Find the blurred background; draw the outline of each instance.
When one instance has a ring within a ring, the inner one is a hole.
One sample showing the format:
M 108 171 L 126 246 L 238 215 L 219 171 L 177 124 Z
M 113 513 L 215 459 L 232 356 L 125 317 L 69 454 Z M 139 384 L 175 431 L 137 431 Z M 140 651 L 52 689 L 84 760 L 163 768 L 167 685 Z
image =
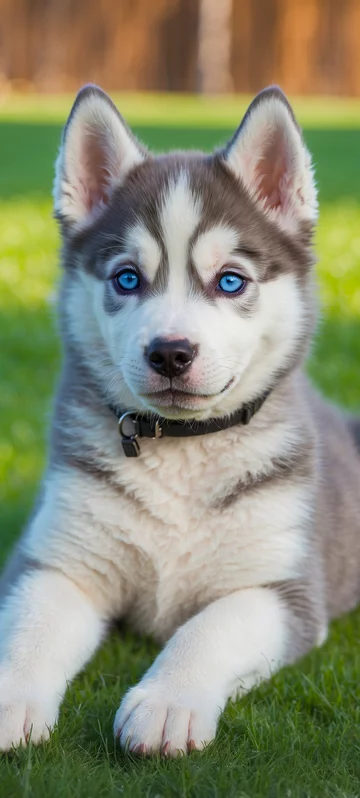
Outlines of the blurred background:
M 267 84 L 277 81 L 289 93 L 360 96 L 360 1 L 355 0 L 0 0 L 0 78 L 2 91 L 62 92 L 73 91 L 84 82 L 94 81 L 113 91 L 132 90 L 178 92 L 255 92 Z

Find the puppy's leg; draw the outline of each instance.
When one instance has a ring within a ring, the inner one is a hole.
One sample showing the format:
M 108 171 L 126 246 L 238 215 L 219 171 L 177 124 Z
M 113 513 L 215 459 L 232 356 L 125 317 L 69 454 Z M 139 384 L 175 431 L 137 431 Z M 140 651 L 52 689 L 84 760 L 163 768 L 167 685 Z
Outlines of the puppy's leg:
M 41 504 L 5 571 L 0 588 L 1 599 L 0 620 L 0 751 L 25 741 L 32 728 L 32 741 L 37 742 L 46 737 L 57 717 L 58 709 L 68 682 L 78 673 L 93 654 L 106 630 L 107 622 L 111 617 L 120 617 L 125 611 L 125 604 L 132 601 L 126 585 L 126 576 L 133 564 L 131 547 L 122 547 L 118 537 L 118 502 L 113 500 L 113 492 L 104 482 L 79 469 L 63 468 L 48 474 Z
M 292 641 L 292 612 L 285 603 L 280 591 L 268 588 L 255 588 L 243 590 L 217 600 L 178 629 L 139 684 L 127 693 L 116 715 L 114 729 L 123 747 L 140 754 L 159 752 L 169 756 L 195 749 L 201 749 L 214 738 L 219 716 L 229 698 L 243 687 L 247 689 L 273 672 L 296 656 Z M 313 631 L 303 637 L 303 650 L 316 643 L 315 623 Z
M 84 665 L 91 656 L 99 643 L 104 632 L 104 623 L 85 594 L 69 579 L 57 571 L 39 568 L 23 574 L 4 602 L 0 616 L 0 750 L 8 750 L 14 745 L 25 744 L 29 737 L 36 743 L 47 738 L 56 720 L 60 703 L 66 689 L 67 684 Z

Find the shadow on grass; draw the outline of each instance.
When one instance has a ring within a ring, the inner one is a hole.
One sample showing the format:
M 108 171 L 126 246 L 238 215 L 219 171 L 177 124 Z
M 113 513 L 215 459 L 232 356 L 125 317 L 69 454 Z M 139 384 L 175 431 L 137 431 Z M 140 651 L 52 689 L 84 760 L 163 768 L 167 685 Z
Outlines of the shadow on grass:
M 42 193 L 50 197 L 53 178 L 53 166 L 61 137 L 61 126 L 56 123 L 45 123 L 11 122 L 1 121 L 0 126 L 0 151 L 7 154 L 2 160 L 0 179 L 0 198 L 8 198 L 26 194 Z M 305 137 L 309 148 L 313 155 L 320 192 L 320 201 L 330 202 L 345 198 L 358 198 L 360 181 L 359 131 L 355 129 L 339 130 L 325 128 L 305 130 Z M 168 150 L 174 148 L 189 148 L 210 150 L 226 141 L 233 133 L 233 129 L 228 128 L 156 126 L 138 126 L 133 128 L 143 142 L 156 151 Z

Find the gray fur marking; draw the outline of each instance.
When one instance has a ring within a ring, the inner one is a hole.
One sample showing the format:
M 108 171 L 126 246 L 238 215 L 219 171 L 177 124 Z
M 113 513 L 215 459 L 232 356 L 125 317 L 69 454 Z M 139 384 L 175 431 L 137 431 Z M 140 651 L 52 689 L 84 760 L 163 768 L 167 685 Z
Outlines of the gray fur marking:
M 240 480 L 230 492 L 220 499 L 213 505 L 215 510 L 226 510 L 243 497 L 261 489 L 289 479 L 300 479 L 309 480 L 309 474 L 311 462 L 311 452 L 301 444 L 295 452 L 282 458 L 281 456 L 273 459 L 269 469 L 263 473 L 255 474 L 248 474 L 246 479 Z

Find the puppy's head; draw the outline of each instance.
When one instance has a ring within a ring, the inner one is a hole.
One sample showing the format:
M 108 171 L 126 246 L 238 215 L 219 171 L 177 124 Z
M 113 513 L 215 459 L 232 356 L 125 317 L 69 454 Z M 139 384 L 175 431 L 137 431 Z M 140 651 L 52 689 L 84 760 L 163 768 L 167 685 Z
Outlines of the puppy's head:
M 65 286 L 63 294 L 65 332 L 97 380 L 105 400 L 122 407 L 155 412 L 170 418 L 203 418 L 228 414 L 264 391 L 299 360 L 310 333 L 312 310 L 309 297 L 312 229 L 318 211 L 310 158 L 288 103 L 279 88 L 266 89 L 255 98 L 230 143 L 212 155 L 185 152 L 153 157 L 139 144 L 108 97 L 100 89 L 90 86 L 81 91 L 70 114 L 58 160 L 54 192 L 56 217 L 60 220 L 64 247 Z

